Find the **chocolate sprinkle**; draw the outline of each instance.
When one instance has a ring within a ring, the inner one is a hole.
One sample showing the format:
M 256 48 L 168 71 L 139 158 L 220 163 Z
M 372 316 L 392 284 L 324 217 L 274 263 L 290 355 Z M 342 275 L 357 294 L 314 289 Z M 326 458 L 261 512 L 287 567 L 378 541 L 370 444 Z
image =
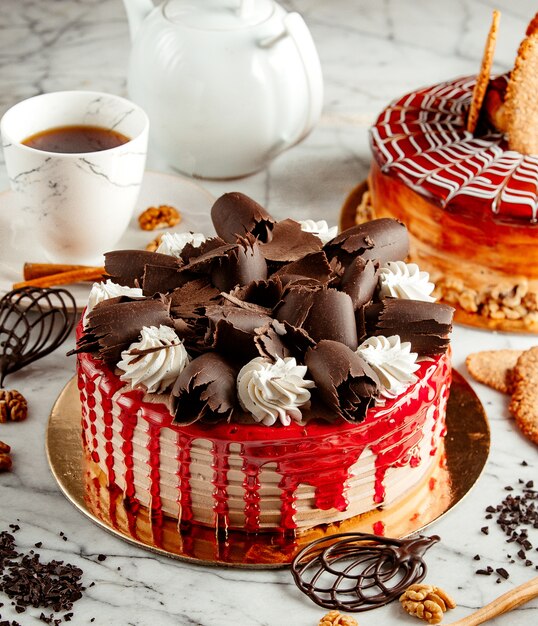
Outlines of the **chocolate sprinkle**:
M 388 604 L 399 597 L 409 585 L 420 582 L 426 576 L 427 568 L 423 557 L 426 551 L 440 540 L 438 536 L 419 536 L 408 539 L 395 539 L 364 533 L 344 533 L 318 539 L 310 544 L 296 555 L 291 566 L 292 575 L 299 589 L 318 605 L 325 608 L 346 611 L 362 612 Z

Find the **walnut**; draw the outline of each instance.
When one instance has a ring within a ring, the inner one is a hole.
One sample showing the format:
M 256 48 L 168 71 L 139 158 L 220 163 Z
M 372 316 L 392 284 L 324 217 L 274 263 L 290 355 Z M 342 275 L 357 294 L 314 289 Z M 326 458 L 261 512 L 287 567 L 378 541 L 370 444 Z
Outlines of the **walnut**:
M 448 609 L 455 608 L 456 604 L 452 598 L 441 589 L 437 587 L 424 584 L 413 584 L 407 588 L 405 592 L 400 597 L 400 601 L 403 607 L 409 614 L 428 622 L 430 624 L 438 624 L 442 620 L 444 612 Z
M 473 290 L 465 289 L 460 295 L 458 299 L 460 307 L 464 310 L 473 313 L 478 311 L 478 297 L 477 293 Z
M 28 412 L 26 399 L 17 390 L 6 390 L 0 389 L 0 423 L 5 423 L 9 421 L 24 421 L 27 417 L 27 412 Z
M 0 472 L 9 471 L 12 466 L 12 462 L 10 454 L 11 449 L 9 445 L 1 441 L 0 442 Z
M 174 207 L 166 205 L 161 205 L 157 207 L 150 207 L 140 214 L 138 219 L 141 230 L 148 230 L 148 231 L 170 227 L 177 225 L 181 219 L 179 212 Z
M 334 610 L 326 614 L 319 622 L 318 626 L 358 626 L 357 622 L 352 616 L 343 615 L 338 611 Z
M 153 239 L 147 244 L 145 248 L 146 250 L 151 252 L 155 252 L 159 246 L 161 242 L 162 235 L 159 235 Z

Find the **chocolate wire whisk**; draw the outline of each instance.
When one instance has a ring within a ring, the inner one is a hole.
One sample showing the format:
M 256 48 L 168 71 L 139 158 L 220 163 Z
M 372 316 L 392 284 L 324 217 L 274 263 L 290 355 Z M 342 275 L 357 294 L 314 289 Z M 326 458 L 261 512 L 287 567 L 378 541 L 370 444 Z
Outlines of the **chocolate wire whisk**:
M 325 608 L 359 612 L 385 605 L 400 596 L 408 586 L 424 579 L 427 568 L 422 556 L 440 538 L 423 536 L 407 539 L 396 539 L 363 533 L 344 533 L 322 538 L 313 542 L 295 556 L 291 568 L 295 581 L 300 590 L 318 605 Z
M 71 293 L 64 289 L 50 288 L 23 287 L 8 292 L 0 300 L 0 388 L 6 376 L 49 354 L 64 342 L 73 328 L 77 318 L 76 303 Z

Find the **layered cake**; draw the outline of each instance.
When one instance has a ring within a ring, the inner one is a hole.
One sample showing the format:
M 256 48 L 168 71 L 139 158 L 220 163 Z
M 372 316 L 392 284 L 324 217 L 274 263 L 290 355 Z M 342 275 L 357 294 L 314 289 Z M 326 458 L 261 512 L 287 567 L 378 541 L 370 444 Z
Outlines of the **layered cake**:
M 370 209 L 376 217 L 395 217 L 407 225 L 411 238 L 410 260 L 429 272 L 441 300 L 457 307 L 456 320 L 490 328 L 538 332 L 538 141 L 538 103 L 536 99 L 535 70 L 538 54 L 538 34 L 535 19 L 531 23 L 512 72 L 490 81 L 489 74 L 496 24 L 496 15 L 479 76 L 464 77 L 416 90 L 397 99 L 380 114 L 371 131 L 371 143 L 374 157 L 369 178 L 369 193 L 359 212 Z
M 151 520 L 176 519 L 181 529 L 189 525 L 244 531 L 296 532 L 344 520 L 400 500 L 424 482 L 440 460 L 451 374 L 448 350 L 453 308 L 434 302 L 429 276 L 415 265 L 405 263 L 409 244 L 406 228 L 395 219 L 379 219 L 338 234 L 323 222 L 275 221 L 259 204 L 237 192 L 219 197 L 211 211 L 217 236 L 207 238 L 199 234 L 166 235 L 157 252 L 117 251 L 106 254 L 107 282 L 95 285 L 78 332 L 78 382 L 82 407 L 82 443 L 91 463 L 100 471 L 107 490 L 119 492 L 128 510 L 146 509 Z

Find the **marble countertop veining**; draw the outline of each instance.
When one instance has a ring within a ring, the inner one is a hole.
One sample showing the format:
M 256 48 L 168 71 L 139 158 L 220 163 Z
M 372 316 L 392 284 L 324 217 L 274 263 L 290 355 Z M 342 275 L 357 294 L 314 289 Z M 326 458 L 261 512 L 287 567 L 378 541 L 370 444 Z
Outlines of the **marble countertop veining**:
M 277 158 L 266 171 L 231 183 L 204 181 L 203 185 L 215 195 L 235 189 L 250 194 L 277 216 L 325 218 L 334 223 L 345 196 L 367 173 L 370 157 L 366 129 L 377 113 L 392 98 L 421 85 L 477 71 L 492 8 L 499 7 L 503 13 L 495 70 L 510 68 L 527 22 L 538 7 L 529 0 L 453 0 L 289 0 L 282 4 L 303 14 L 311 29 L 320 54 L 325 83 L 325 105 L 320 123 L 304 142 Z M 139 550 L 109 535 L 82 517 L 60 493 L 48 468 L 44 448 L 45 423 L 54 400 L 74 372 L 74 359 L 65 357 L 65 347 L 8 379 L 9 387 L 19 389 L 29 399 L 30 417 L 25 423 L 0 424 L 0 438 L 14 447 L 14 471 L 0 475 L 0 530 L 17 521 L 22 529 L 15 535 L 20 548 L 30 549 L 36 541 L 44 542 L 40 552 L 46 559 L 60 558 L 83 567 L 85 582 L 96 581 L 76 605 L 72 624 L 126 625 L 277 626 L 315 626 L 325 611 L 299 594 L 288 571 L 248 571 L 188 565 Z M 121 0 L 2 0 L 0 7 L 0 113 L 19 100 L 46 91 L 66 89 L 97 89 L 124 95 L 129 44 L 127 24 Z M 505 486 L 536 478 L 537 449 L 515 430 L 507 411 L 507 397 L 472 382 L 487 411 L 492 428 L 492 454 L 478 486 L 449 514 L 430 528 L 443 539 L 426 557 L 430 568 L 427 580 L 451 592 L 459 604 L 444 620 L 454 621 L 538 573 L 520 562 L 506 565 L 506 555 L 517 552 L 492 521 L 489 536 L 482 533 L 485 506 L 498 503 L 506 496 Z M 463 373 L 466 354 L 480 349 L 524 348 L 536 343 L 535 338 L 511 334 L 496 334 L 456 327 L 453 335 L 454 365 Z M 357 616 L 361 626 L 418 624 L 395 604 Z M 490 623 L 495 625 L 528 626 L 538 623 L 538 600 Z M 495 576 L 476 576 L 475 569 L 487 565 L 508 568 L 511 578 L 496 585 Z M 38 622 L 36 610 L 18 616 L 6 602 L 0 613 L 27 626 Z M 147 165 L 152 170 L 171 171 L 153 150 Z M 0 165 L 0 190 L 9 187 L 3 161 Z M 98 562 L 97 554 L 106 554 L 108 559 Z M 483 556 L 480 562 L 472 560 L 477 553 Z

